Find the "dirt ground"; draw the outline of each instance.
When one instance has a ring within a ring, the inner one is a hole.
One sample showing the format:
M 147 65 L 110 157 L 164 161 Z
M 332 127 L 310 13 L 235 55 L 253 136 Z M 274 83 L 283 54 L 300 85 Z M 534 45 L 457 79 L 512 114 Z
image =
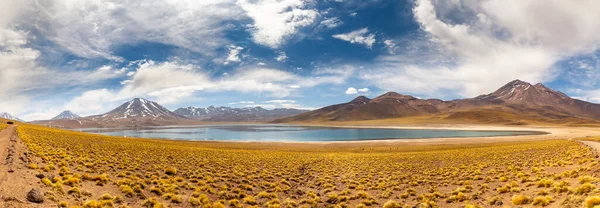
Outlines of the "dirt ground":
M 26 200 L 27 193 L 34 187 L 39 187 L 38 183 L 39 179 L 35 178 L 36 173 L 32 170 L 26 168 L 29 158 L 25 147 L 20 139 L 16 136 L 16 126 L 14 125 L 0 132 L 0 203 L 0 207 L 49 207 L 50 205 L 37 204 L 31 203 Z

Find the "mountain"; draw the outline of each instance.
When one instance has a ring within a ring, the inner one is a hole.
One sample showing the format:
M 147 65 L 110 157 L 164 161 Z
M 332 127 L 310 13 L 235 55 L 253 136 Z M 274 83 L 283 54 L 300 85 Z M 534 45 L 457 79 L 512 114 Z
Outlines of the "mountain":
M 100 120 L 111 120 L 134 119 L 143 119 L 147 118 L 153 120 L 163 120 L 175 118 L 181 118 L 181 117 L 155 102 L 151 101 L 141 98 L 136 98 L 132 100 L 127 102 L 112 110 L 107 113 L 91 117 Z
M 259 107 L 238 108 L 222 107 L 224 106 L 219 107 L 209 106 L 210 107 L 202 108 L 193 107 L 179 108 L 173 112 L 177 114 L 189 118 L 205 121 L 228 122 L 240 122 L 263 121 L 268 121 L 276 119 L 295 115 L 309 111 L 296 109 L 280 108 L 269 110 Z
M 372 99 L 362 96 L 360 96 L 347 103 L 339 104 L 326 107 L 320 109 L 284 119 L 275 120 L 275 122 L 306 121 L 312 120 L 317 121 L 341 121 L 364 120 L 417 116 L 422 115 L 438 113 L 447 108 L 451 108 L 454 104 L 450 102 L 446 102 L 438 99 L 420 99 L 412 96 L 399 94 L 394 92 L 389 92 Z
M 193 120 L 176 114 L 155 102 L 140 98 L 136 98 L 129 101 L 108 112 L 103 114 L 71 119 L 39 121 L 33 123 L 39 124 L 65 128 L 87 128 L 110 127 L 127 127 L 150 126 L 175 125 L 194 124 Z
M 75 114 L 68 110 L 64 111 L 55 117 L 50 120 L 62 120 L 60 119 L 71 120 L 81 118 L 79 115 Z
M 3 113 L 0 113 L 0 118 L 2 118 L 10 120 L 14 120 L 24 122 L 24 121 L 8 113 L 5 112 L 1 112 Z
M 539 83 L 534 85 L 520 80 L 513 80 L 492 93 L 478 96 L 473 98 L 445 101 L 437 99 L 421 99 L 408 95 L 404 95 L 393 92 L 389 92 L 372 99 L 361 96 L 356 98 L 350 102 L 326 107 L 294 116 L 275 120 L 276 123 L 301 122 L 354 121 L 399 118 L 418 118 L 426 122 L 439 121 L 443 122 L 447 121 L 483 123 L 524 124 L 537 122 L 582 124 L 593 123 L 600 123 L 600 105 L 574 99 L 559 91 L 555 91 Z
M 135 98 L 104 114 L 86 117 L 88 119 L 95 122 L 106 123 L 116 122 L 129 124 L 134 126 L 147 125 L 151 126 L 175 123 L 180 120 L 184 120 L 187 119 L 174 113 L 155 102 L 140 98 Z

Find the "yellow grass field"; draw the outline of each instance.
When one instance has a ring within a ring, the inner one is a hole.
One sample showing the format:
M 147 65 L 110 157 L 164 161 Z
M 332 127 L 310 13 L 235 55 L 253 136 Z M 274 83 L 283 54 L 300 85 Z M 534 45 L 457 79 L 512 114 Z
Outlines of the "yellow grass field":
M 593 151 L 575 141 L 557 140 L 484 144 L 479 145 L 418 147 L 405 145 L 362 148 L 359 144 L 352 148 L 296 148 L 291 144 L 273 148 L 250 145 L 246 148 L 238 143 L 223 143 L 216 145 L 209 143 L 125 138 L 94 135 L 32 126 L 20 125 L 17 132 L 33 156 L 28 168 L 35 170 L 40 177 L 38 184 L 52 205 L 62 207 L 280 207 L 479 207 L 525 205 L 538 206 L 580 207 L 585 203 L 600 204 L 600 198 L 588 197 L 599 193 L 596 188 L 600 180 L 593 173 L 600 171 Z

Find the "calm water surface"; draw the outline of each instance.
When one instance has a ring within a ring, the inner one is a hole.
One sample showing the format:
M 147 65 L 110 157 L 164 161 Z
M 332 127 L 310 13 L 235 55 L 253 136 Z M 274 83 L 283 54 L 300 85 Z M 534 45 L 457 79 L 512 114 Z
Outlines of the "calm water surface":
M 279 125 L 261 124 L 259 125 L 217 125 L 154 127 L 109 129 L 105 128 L 80 129 L 78 130 L 85 132 L 116 136 L 147 138 L 155 138 L 179 140 L 204 141 L 287 141 L 291 142 L 344 141 L 390 139 L 402 139 L 454 137 L 476 137 L 520 135 L 528 135 L 541 134 L 540 132 L 524 131 L 476 131 L 454 130 L 410 129 L 385 129 L 351 128 L 313 127 L 290 125 Z

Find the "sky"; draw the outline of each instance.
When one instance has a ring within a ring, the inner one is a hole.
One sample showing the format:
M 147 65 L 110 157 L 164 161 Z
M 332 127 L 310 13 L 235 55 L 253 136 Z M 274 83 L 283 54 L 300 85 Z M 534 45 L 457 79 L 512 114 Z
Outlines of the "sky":
M 387 0 L 319 0 L 147 0 L 2 0 L 0 4 L 0 112 L 8 112 L 26 120 L 50 119 L 66 109 L 83 116 L 104 113 L 133 98 L 140 97 L 155 101 L 172 110 L 189 106 L 202 107 L 213 106 L 315 109 L 337 103 L 347 102 L 360 95 L 372 98 L 389 91 L 412 95 L 421 98 L 460 99 L 488 93 L 517 78 L 534 84 L 539 82 L 573 97 L 592 102 L 600 102 L 600 11 L 600 1 L 594 0 Z

